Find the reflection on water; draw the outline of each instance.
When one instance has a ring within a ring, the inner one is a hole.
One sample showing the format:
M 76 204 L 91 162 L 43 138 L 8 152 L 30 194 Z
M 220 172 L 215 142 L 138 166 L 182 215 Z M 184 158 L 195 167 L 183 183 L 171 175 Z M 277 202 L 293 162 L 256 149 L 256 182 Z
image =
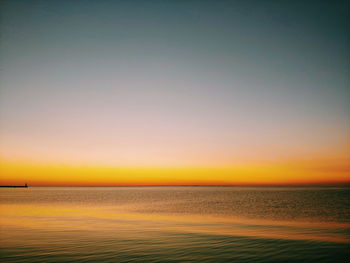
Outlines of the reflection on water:
M 350 191 L 346 188 L 260 188 L 206 187 L 82 188 L 33 188 L 26 189 L 1 189 L 0 194 L 1 227 L 0 231 L 1 262 L 8 262 L 152 262 L 322 262 L 342 261 L 349 256 L 350 234 L 350 211 L 349 207 Z

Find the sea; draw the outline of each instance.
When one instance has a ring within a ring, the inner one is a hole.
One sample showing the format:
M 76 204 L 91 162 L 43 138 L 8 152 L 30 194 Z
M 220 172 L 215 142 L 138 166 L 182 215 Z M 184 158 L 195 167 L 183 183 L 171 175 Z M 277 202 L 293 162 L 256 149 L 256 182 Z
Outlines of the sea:
M 48 187 L 4 188 L 0 189 L 0 262 L 41 262 L 45 263 L 58 262 L 284 262 L 346 262 L 350 257 L 350 187 L 241 187 L 163 186 L 161 187 Z

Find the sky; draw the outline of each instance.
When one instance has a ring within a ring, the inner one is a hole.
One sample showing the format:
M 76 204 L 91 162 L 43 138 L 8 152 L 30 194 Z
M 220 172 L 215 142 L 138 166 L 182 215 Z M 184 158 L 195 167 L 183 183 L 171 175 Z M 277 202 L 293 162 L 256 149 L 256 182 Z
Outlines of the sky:
M 1 1 L 0 84 L 0 184 L 25 183 L 40 185 L 127 185 L 180 184 L 265 184 L 350 182 L 350 50 L 349 17 L 350 5 L 345 1 L 174 1 L 170 0 L 156 1 L 21 1 Z

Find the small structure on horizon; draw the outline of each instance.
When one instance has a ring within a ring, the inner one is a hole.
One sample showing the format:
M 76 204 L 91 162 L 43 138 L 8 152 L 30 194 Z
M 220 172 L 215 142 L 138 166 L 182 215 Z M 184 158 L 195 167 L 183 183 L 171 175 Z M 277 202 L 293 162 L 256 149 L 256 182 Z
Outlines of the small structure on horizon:
M 0 187 L 17 188 L 28 188 L 28 184 L 26 182 L 25 185 L 0 185 Z

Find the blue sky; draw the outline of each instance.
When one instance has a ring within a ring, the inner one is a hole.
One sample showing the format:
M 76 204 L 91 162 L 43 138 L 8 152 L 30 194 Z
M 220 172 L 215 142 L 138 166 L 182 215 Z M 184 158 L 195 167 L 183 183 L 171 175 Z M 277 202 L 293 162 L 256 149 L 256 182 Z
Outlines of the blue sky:
M 229 165 L 243 162 L 286 161 L 299 159 L 348 158 L 350 117 L 349 94 L 349 5 L 344 1 L 2 1 L 1 51 L 1 156 L 5 159 L 75 163 L 93 163 L 114 165 Z

